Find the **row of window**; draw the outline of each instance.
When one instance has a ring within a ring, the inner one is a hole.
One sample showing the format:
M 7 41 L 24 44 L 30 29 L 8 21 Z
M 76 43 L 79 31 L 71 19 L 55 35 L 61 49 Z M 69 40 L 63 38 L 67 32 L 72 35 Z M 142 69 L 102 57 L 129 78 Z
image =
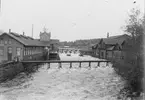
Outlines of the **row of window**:
M 13 42 L 9 39 L 10 40 L 6 40 L 0 39 L 0 44 L 4 44 L 7 45 L 7 44 L 11 45 L 12 43 Z
M 37 47 L 39 48 L 32 48 L 34 49 L 26 48 L 24 50 L 24 56 L 27 55 L 31 55 L 35 54 L 40 53 L 42 52 L 43 48 Z M 21 55 L 21 48 L 17 47 L 16 50 L 16 55 L 19 56 Z M 0 49 L 0 56 L 3 56 L 4 54 L 4 49 Z M 8 49 L 8 53 L 12 53 L 12 47 L 9 47 Z
M 27 55 L 31 55 L 41 53 L 43 49 L 41 47 L 37 47 L 35 48 L 25 48 L 24 51 L 24 56 Z

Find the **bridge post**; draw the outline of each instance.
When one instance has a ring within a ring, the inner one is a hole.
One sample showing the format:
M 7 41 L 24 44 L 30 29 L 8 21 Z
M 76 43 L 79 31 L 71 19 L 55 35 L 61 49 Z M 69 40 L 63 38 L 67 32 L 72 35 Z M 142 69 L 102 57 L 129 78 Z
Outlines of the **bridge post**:
M 100 62 L 98 62 L 98 66 L 100 66 Z
M 61 62 L 57 63 L 59 64 L 59 68 L 62 68 Z
M 79 68 L 81 68 L 81 61 L 79 64 Z
M 48 65 L 47 69 L 51 68 L 50 67 L 50 63 L 48 63 Z
M 106 66 L 109 66 L 109 62 L 106 62 Z
M 72 68 L 72 62 L 70 62 L 70 68 Z
M 91 67 L 91 62 L 89 62 L 89 67 Z

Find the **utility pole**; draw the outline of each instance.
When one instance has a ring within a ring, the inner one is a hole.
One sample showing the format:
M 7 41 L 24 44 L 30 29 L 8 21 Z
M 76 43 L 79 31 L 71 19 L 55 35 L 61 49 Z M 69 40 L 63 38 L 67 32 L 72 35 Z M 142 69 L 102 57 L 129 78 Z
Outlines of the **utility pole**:
M 1 17 L 2 9 L 2 1 L 0 0 L 0 15 Z
M 0 1 L 0 14 L 1 12 L 1 0 Z
M 33 37 L 33 23 L 32 25 L 32 39 Z

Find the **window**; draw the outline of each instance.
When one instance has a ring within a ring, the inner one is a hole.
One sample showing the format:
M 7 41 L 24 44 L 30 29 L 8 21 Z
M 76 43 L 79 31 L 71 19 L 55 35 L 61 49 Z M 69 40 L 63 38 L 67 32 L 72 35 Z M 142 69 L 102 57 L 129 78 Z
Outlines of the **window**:
M 3 56 L 4 54 L 4 49 L 0 49 L 0 56 Z
M 26 48 L 24 48 L 24 57 L 26 54 Z
M 8 53 L 12 53 L 12 47 L 8 47 Z
M 27 49 L 27 55 L 30 55 L 29 49 Z
M 7 44 L 7 40 L 5 40 L 5 44 Z
M 21 52 L 21 48 L 16 48 L 16 55 L 19 56 L 20 56 Z
M 0 39 L 0 44 L 3 44 L 3 39 Z
M 27 55 L 27 48 L 25 48 L 25 55 Z

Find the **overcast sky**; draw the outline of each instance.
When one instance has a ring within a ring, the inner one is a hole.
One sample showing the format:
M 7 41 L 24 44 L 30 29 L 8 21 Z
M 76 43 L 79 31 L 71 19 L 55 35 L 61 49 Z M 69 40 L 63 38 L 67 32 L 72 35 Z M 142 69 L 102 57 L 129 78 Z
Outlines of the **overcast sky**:
M 78 39 L 84 39 L 97 38 L 106 37 L 109 31 L 110 35 L 114 35 L 123 34 L 123 32 L 121 29 L 122 26 L 125 25 L 125 21 L 127 18 L 127 12 L 129 12 L 133 7 L 137 7 L 141 9 L 142 13 L 144 10 L 144 0 L 136 0 L 136 4 L 133 4 L 134 0 L 1 0 L 2 4 L 1 3 L 0 24 L 0 29 L 4 31 L 8 32 L 8 29 L 10 29 L 14 32 L 16 32 L 20 34 L 24 31 L 26 35 L 31 36 L 32 32 L 32 24 L 34 24 L 34 38 L 39 38 L 39 33 L 43 30 L 44 26 L 51 32 L 51 36 L 62 41 L 67 40 L 65 41 L 70 41 Z

